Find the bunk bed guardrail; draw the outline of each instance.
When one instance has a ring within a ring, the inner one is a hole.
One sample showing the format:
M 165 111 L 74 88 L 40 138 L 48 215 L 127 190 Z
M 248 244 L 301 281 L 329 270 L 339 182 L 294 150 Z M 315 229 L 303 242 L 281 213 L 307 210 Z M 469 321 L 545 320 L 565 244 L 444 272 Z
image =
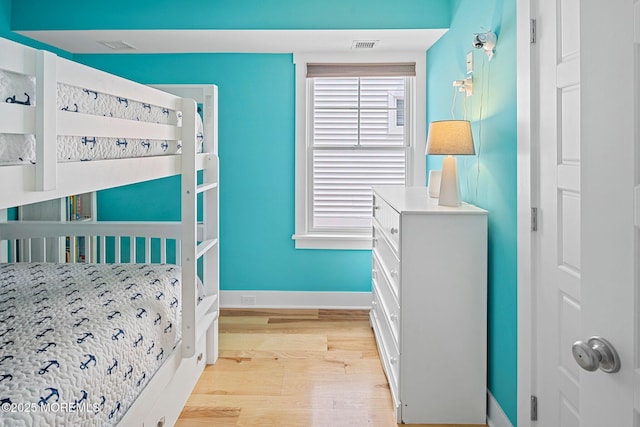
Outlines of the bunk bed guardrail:
M 187 285 L 187 283 L 200 283 L 197 273 L 193 282 L 186 282 L 184 271 L 188 266 L 183 266 L 182 226 L 181 222 L 123 222 L 101 221 L 94 222 L 24 221 L 16 221 L 7 223 L 0 223 L 0 244 L 8 245 L 9 261 L 16 261 L 20 254 L 25 254 L 24 262 L 46 262 L 46 252 L 37 259 L 30 257 L 29 250 L 33 241 L 59 240 L 69 239 L 73 242 L 78 236 L 83 238 L 83 250 L 87 260 L 93 260 L 99 263 L 133 264 L 150 263 L 171 263 L 182 267 L 184 288 L 193 289 L 193 293 L 188 292 L 186 298 L 183 291 L 182 301 L 194 301 L 183 305 L 183 322 L 191 318 L 194 326 L 197 320 L 201 325 L 191 329 L 194 343 L 198 341 L 218 315 L 217 307 L 218 293 L 207 294 L 206 289 Z M 206 240 L 197 244 L 196 250 L 202 252 L 205 246 L 218 243 Z M 97 242 L 97 253 L 93 253 L 92 242 Z M 71 263 L 75 263 L 75 258 L 71 258 Z
M 143 157 L 121 159 L 116 163 L 99 160 L 92 161 L 92 167 L 98 171 L 89 183 L 79 183 L 77 179 L 84 162 L 58 163 L 56 150 L 57 136 L 83 136 L 119 138 L 144 138 L 157 140 L 182 141 L 184 149 L 197 145 L 197 135 L 187 134 L 198 112 L 189 106 L 190 100 L 58 57 L 50 52 L 28 48 L 17 43 L 0 38 L 0 51 L 2 55 L 0 69 L 13 73 L 35 77 L 35 105 L 22 105 L 18 103 L 0 102 L 0 133 L 11 134 L 35 135 L 36 160 L 34 165 L 3 165 L 0 169 L 0 184 L 5 195 L 0 201 L 0 209 L 71 195 L 70 187 L 80 192 L 86 192 L 89 188 L 100 189 L 142 181 L 181 172 L 182 163 L 180 155 L 169 155 L 160 160 Z M 118 98 L 135 100 L 161 108 L 181 112 L 183 125 L 155 123 L 104 116 L 77 113 L 56 108 L 58 84 L 80 87 L 92 92 L 107 94 Z M 203 169 L 206 155 L 216 155 L 216 144 L 208 143 L 202 153 L 195 156 L 198 169 Z M 209 120 L 207 127 L 215 126 L 215 120 Z M 215 108 L 207 109 L 207 114 L 215 114 Z M 7 206 L 5 201 L 16 201 L 11 205 Z M 215 134 L 215 128 L 207 131 Z

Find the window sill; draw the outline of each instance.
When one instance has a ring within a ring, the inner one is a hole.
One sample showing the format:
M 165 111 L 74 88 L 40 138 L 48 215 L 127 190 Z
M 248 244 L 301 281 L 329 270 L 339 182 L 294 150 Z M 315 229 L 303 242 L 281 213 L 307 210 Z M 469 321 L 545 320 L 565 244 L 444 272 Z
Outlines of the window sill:
M 372 250 L 372 235 L 340 235 L 318 234 L 304 234 L 298 235 L 296 234 L 291 237 L 295 242 L 295 249 L 313 249 L 336 250 Z

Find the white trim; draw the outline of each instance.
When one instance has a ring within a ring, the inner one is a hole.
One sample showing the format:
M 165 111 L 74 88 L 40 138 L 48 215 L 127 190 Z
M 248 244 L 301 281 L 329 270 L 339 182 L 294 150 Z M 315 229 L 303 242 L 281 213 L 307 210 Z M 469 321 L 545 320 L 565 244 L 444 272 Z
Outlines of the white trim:
M 447 28 L 424 28 L 402 29 L 395 29 L 186 29 L 136 30 L 51 30 L 17 31 L 17 33 L 75 54 L 90 53 L 114 54 L 177 53 L 278 53 L 289 54 L 293 52 L 342 52 L 352 55 L 358 55 L 365 52 L 352 49 L 353 40 L 377 40 L 375 51 L 395 52 L 405 50 L 427 50 L 446 32 Z M 124 40 L 136 48 L 116 52 L 99 41 L 116 41 Z
M 487 390 L 487 423 L 489 427 L 513 427 L 510 421 L 492 394 Z
M 532 3 L 536 0 L 520 0 L 517 9 L 517 166 L 517 205 L 518 291 L 517 313 L 518 318 L 517 343 L 517 424 L 521 427 L 530 426 L 530 396 L 535 394 L 533 378 L 535 368 L 533 364 L 532 353 L 534 348 L 533 335 L 534 319 L 532 270 L 533 260 L 532 256 L 531 211 L 536 190 L 532 187 L 534 171 L 531 145 L 533 140 L 532 121 L 533 83 L 531 79 L 535 50 L 530 42 L 530 31 L 531 19 L 535 16 L 532 12 Z M 493 396 L 489 395 L 494 400 Z
M 415 98 L 413 104 L 414 108 L 407 111 L 407 121 L 411 123 L 410 136 L 412 142 L 407 165 L 407 186 L 426 186 L 426 159 L 424 154 L 426 141 L 426 51 L 410 51 L 408 52 L 359 52 L 357 56 L 352 53 L 294 53 L 293 61 L 296 66 L 296 102 L 295 159 L 296 163 L 295 182 L 295 231 L 293 237 L 297 249 L 364 249 L 361 242 L 342 237 L 339 241 L 323 238 L 321 244 L 315 245 L 319 240 L 314 236 L 310 236 L 307 213 L 307 169 L 310 165 L 307 158 L 307 102 L 308 93 L 305 64 L 310 62 L 321 63 L 372 63 L 395 62 L 415 62 L 415 73 L 414 86 Z
M 321 292 L 287 291 L 228 290 L 220 292 L 221 296 L 220 305 L 221 308 L 262 308 L 315 309 L 356 309 L 369 310 L 371 307 L 371 292 Z M 241 304 L 242 297 L 255 297 L 255 304 Z
M 298 234 L 291 236 L 295 241 L 296 249 L 333 249 L 356 250 L 372 250 L 372 235 L 366 235 L 343 236 L 335 235 L 317 235 L 311 234 L 297 235 Z

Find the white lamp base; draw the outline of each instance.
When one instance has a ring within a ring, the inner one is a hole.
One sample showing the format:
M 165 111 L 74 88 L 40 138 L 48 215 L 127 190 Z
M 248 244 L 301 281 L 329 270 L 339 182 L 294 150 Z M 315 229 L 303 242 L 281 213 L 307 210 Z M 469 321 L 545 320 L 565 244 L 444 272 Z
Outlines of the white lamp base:
M 450 156 L 444 157 L 441 175 L 439 199 L 439 205 L 446 206 L 457 207 L 461 205 L 460 191 L 459 178 L 457 166 L 457 158 Z
M 441 181 L 441 171 L 430 170 L 429 174 L 428 185 L 428 193 L 431 198 L 438 198 L 439 196 Z

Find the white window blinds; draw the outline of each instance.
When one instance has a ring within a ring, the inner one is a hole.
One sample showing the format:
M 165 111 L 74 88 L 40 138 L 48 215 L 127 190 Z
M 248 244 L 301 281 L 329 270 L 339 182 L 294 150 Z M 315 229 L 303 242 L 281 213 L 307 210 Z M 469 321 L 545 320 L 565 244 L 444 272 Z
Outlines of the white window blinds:
M 311 182 L 310 203 L 312 207 L 310 214 L 313 230 L 320 231 L 367 233 L 371 228 L 372 196 L 371 187 L 382 185 L 405 185 L 407 169 L 407 148 L 409 144 L 407 133 L 406 95 L 410 72 L 406 64 L 400 64 L 401 76 L 380 76 L 380 68 L 374 69 L 371 76 L 360 66 L 372 64 L 355 64 L 362 76 L 352 77 L 354 69 L 351 65 L 346 73 L 340 74 L 346 66 L 341 65 L 331 73 L 329 69 L 333 65 L 308 64 L 308 75 L 314 76 L 331 74 L 331 77 L 310 77 L 312 97 L 312 128 L 310 145 L 311 159 Z M 389 69 L 392 64 L 384 64 Z

